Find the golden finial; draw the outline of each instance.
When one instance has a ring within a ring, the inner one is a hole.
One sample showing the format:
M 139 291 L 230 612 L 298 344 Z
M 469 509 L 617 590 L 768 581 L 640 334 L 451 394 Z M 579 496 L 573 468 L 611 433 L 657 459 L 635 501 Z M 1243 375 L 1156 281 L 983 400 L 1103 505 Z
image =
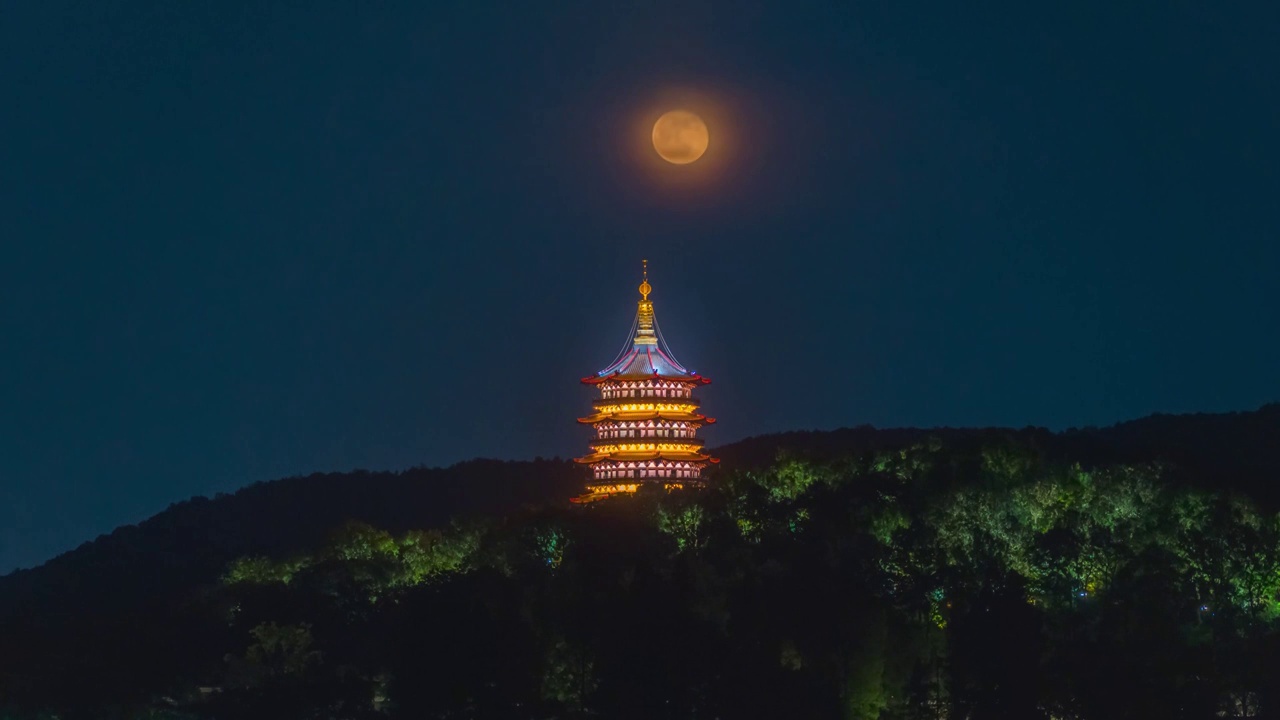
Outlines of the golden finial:
M 638 303 L 637 326 L 634 345 L 655 345 L 657 341 L 654 329 L 653 303 L 647 298 L 653 289 L 647 279 L 647 258 L 643 263 L 643 280 L 639 287 L 642 298 Z
M 643 279 L 641 284 L 639 287 L 639 291 L 642 295 L 642 299 L 647 300 L 649 294 L 651 293 L 652 289 L 651 285 L 647 282 L 647 259 L 642 260 L 643 266 Z

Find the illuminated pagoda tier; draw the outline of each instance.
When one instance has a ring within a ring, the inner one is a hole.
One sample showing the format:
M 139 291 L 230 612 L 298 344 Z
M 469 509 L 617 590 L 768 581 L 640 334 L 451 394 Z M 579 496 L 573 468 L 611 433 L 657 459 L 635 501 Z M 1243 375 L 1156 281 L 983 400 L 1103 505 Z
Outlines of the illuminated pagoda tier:
M 573 500 L 584 503 L 613 495 L 635 493 L 643 483 L 660 485 L 668 490 L 702 485 L 702 472 L 709 463 L 719 462 L 703 452 L 703 441 L 696 436 L 699 428 L 715 421 L 698 413 L 699 402 L 692 396 L 695 388 L 711 380 L 680 366 L 667 346 L 655 321 L 646 261 L 637 314 L 626 345 L 614 363 L 581 382 L 598 388 L 601 397 L 594 403 L 594 413 L 577 421 L 592 426 L 595 432 L 591 453 L 575 461 L 589 466 L 592 474 L 587 494 Z

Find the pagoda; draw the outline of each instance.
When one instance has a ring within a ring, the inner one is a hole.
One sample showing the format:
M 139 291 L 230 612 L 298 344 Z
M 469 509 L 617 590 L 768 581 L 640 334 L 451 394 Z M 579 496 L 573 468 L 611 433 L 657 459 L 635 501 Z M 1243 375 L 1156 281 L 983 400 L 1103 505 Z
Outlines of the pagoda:
M 707 464 L 719 461 L 703 453 L 703 441 L 696 437 L 699 428 L 716 421 L 697 413 L 699 403 L 693 396 L 694 389 L 711 381 L 679 365 L 668 348 L 655 319 L 645 259 L 636 317 L 623 350 L 611 365 L 580 382 L 596 387 L 600 393 L 592 414 L 577 421 L 593 427 L 595 435 L 591 453 L 575 461 L 589 466 L 592 475 L 587 493 L 572 500 L 585 503 L 611 496 L 633 494 L 644 484 L 658 485 L 668 490 L 703 486 L 702 473 Z

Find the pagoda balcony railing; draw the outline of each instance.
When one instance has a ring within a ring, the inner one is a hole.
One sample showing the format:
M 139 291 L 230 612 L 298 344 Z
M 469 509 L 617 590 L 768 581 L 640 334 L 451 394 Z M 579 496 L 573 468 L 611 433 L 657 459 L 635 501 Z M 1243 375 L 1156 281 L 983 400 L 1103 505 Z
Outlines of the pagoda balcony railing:
M 646 394 L 644 390 L 628 391 L 620 390 L 616 391 L 608 390 L 603 390 L 601 395 L 604 399 L 615 400 L 644 400 L 651 399 L 672 400 L 689 399 L 693 396 L 691 392 L 682 393 L 672 390 L 667 391 L 667 395 L 655 394 Z
M 604 433 L 598 433 L 593 441 L 597 443 L 609 442 L 611 443 L 624 442 L 696 443 L 701 445 L 704 441 L 693 433 L 683 434 L 643 434 L 638 432 L 629 434 L 624 431 L 615 431 L 611 430 Z
M 691 450 L 702 449 L 705 445 L 705 440 L 696 437 L 684 438 L 676 438 L 660 436 L 656 437 L 641 436 L 639 437 L 607 438 L 596 438 L 588 445 L 593 449 L 601 447 L 624 446 L 631 447 L 635 446 L 634 449 L 619 449 L 618 452 L 638 452 L 651 450 L 662 451 L 676 451 L 675 446 L 687 447 Z M 647 446 L 655 446 L 651 449 Z

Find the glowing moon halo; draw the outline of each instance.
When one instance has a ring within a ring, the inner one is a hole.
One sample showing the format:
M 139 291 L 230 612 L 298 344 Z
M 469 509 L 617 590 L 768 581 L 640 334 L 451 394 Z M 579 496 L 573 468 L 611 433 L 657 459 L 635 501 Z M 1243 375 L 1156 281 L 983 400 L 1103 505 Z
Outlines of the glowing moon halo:
M 684 110 L 673 110 L 662 115 L 654 125 L 652 133 L 652 139 L 654 147 L 659 156 L 673 164 L 682 165 L 691 163 L 699 159 L 707 150 L 709 142 L 709 133 L 706 125 L 698 115 Z

